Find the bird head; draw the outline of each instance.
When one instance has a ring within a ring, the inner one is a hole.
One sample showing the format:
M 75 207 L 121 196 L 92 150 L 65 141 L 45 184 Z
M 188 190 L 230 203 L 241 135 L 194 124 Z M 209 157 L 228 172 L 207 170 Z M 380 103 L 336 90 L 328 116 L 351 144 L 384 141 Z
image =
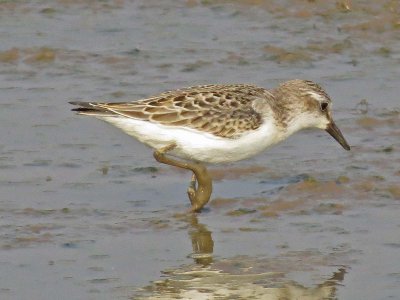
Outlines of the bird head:
M 287 119 L 288 127 L 292 127 L 291 131 L 296 131 L 305 128 L 316 127 L 327 131 L 345 150 L 350 150 L 350 147 L 343 135 L 335 123 L 332 116 L 332 101 L 325 91 L 317 84 L 311 81 L 305 80 L 299 80 L 298 79 L 288 81 L 282 84 L 275 90 L 275 94 L 282 100 L 283 104 L 293 112 L 292 116 Z

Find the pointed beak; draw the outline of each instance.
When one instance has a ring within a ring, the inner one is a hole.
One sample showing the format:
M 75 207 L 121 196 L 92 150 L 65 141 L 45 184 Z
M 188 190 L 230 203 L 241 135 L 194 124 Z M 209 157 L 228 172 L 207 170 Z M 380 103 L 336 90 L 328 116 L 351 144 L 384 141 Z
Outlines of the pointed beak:
M 346 150 L 350 150 L 350 147 L 345 139 L 343 135 L 339 129 L 336 125 L 332 119 L 325 130 Z

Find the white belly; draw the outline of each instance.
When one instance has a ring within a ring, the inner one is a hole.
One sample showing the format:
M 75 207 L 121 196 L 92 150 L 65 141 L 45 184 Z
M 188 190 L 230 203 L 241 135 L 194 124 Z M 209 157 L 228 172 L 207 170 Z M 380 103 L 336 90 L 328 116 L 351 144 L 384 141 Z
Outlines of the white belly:
M 132 119 L 120 117 L 100 117 L 98 118 L 104 120 L 121 129 L 126 133 L 134 137 L 143 143 L 155 149 L 157 149 L 175 142 L 177 146 L 170 154 L 176 156 L 195 161 L 211 163 L 219 163 L 230 162 L 245 159 L 254 155 L 260 152 L 269 146 L 278 142 L 284 138 L 277 130 L 272 122 L 264 122 L 262 126 L 248 134 L 243 134 L 240 138 L 230 139 L 215 136 L 211 134 L 188 128 L 167 126 L 146 121 Z

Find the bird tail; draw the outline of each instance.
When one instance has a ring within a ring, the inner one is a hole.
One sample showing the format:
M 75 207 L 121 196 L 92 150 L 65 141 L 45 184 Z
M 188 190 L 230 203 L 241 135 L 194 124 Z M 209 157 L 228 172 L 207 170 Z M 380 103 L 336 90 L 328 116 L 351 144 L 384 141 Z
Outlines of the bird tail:
M 71 109 L 71 111 L 74 111 L 81 115 L 102 116 L 112 116 L 116 114 L 107 109 L 100 106 L 96 103 L 89 102 L 71 101 L 70 104 L 78 106 L 78 107 Z

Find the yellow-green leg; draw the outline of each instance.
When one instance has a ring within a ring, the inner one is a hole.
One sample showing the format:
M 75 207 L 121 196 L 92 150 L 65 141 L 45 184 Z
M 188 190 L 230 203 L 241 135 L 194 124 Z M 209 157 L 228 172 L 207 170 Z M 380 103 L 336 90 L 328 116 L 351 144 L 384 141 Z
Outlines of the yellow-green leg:
M 203 207 L 207 204 L 210 198 L 212 191 L 212 179 L 207 170 L 206 167 L 198 163 L 183 161 L 176 160 L 166 156 L 165 154 L 175 148 L 177 144 L 173 143 L 159 149 L 155 150 L 153 155 L 158 162 L 182 168 L 187 169 L 192 171 L 193 173 L 192 179 L 188 188 L 188 195 L 192 205 L 191 212 L 200 212 Z M 197 181 L 197 187 L 195 186 Z

